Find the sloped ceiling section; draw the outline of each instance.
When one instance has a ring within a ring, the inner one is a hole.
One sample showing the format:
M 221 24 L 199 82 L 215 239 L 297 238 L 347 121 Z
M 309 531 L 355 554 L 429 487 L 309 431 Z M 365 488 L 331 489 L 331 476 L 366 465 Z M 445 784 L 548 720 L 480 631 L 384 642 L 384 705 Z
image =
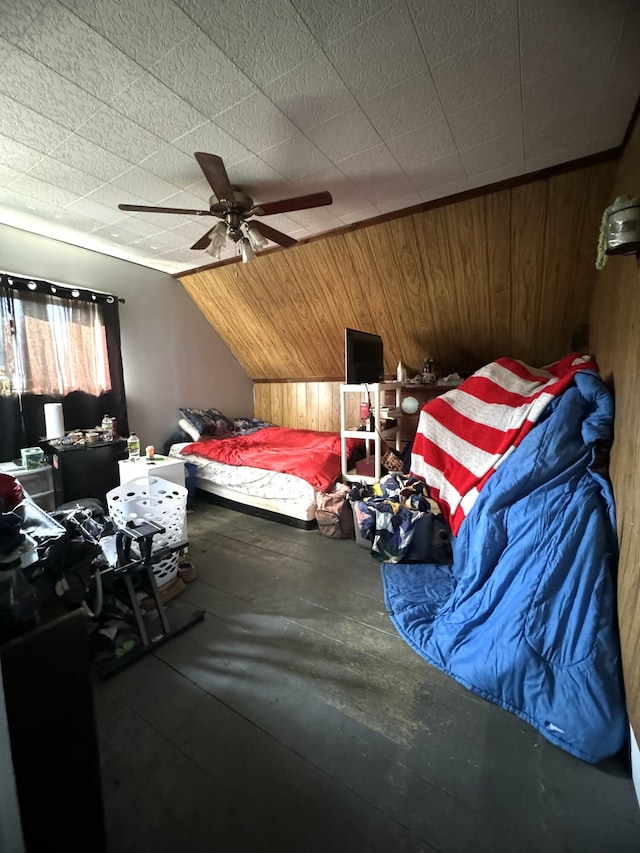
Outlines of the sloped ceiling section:
M 640 92 L 640 3 L 636 0 L 456 0 L 233 0 L 2 0 L 0 16 L 0 221 L 170 272 L 184 271 L 210 261 L 207 253 L 189 248 L 216 220 L 141 212 L 128 216 L 118 209 L 119 202 L 208 210 L 211 191 L 192 156 L 197 150 L 222 155 L 233 181 L 261 202 L 324 190 L 333 193 L 334 205 L 267 217 L 265 223 L 299 239 L 619 146 Z
M 344 380 L 344 327 L 351 327 L 381 334 L 385 345 L 385 370 L 390 379 L 400 359 L 418 373 L 426 356 L 434 357 L 439 370 L 471 370 L 496 357 L 510 355 L 541 366 L 564 354 L 574 346 L 585 346 L 589 302 L 595 279 L 596 242 L 602 211 L 608 204 L 616 163 L 610 162 L 501 190 L 267 255 L 255 263 L 228 265 L 194 273 L 180 280 L 253 380 Z

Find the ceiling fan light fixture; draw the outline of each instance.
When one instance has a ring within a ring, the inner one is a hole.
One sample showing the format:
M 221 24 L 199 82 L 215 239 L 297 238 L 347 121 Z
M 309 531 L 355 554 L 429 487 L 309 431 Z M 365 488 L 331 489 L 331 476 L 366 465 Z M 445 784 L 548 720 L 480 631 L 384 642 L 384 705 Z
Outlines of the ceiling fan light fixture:
M 256 257 L 251 244 L 250 240 L 247 238 L 243 238 L 241 242 L 241 246 L 242 260 L 245 263 L 255 260 Z
M 254 225 L 250 225 L 247 229 L 248 236 L 251 244 L 252 249 L 257 251 L 266 247 L 268 243 L 268 241 L 258 229 Z

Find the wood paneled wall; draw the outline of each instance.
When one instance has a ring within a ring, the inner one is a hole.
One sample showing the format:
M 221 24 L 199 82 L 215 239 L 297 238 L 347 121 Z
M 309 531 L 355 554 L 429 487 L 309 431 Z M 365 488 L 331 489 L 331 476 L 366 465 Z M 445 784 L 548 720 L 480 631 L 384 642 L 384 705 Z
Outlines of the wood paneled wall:
M 330 383 L 324 390 L 318 383 L 344 380 L 344 328 L 348 326 L 381 334 L 385 344 L 385 373 L 392 379 L 399 359 L 418 372 L 426 356 L 434 357 L 438 370 L 467 372 L 501 355 L 512 355 L 535 365 L 545 364 L 572 350 L 572 338 L 586 326 L 595 273 L 595 248 L 601 212 L 608 202 L 616 164 L 607 162 L 479 196 L 265 255 L 252 264 L 232 264 L 182 277 L 183 285 L 254 381 L 271 380 L 267 387 L 255 384 L 255 414 L 286 426 L 338 428 L 337 390 Z
M 612 454 L 611 474 L 616 498 L 620 552 L 618 587 L 618 601 L 624 674 L 629 715 L 636 737 L 640 739 L 640 424 L 640 264 L 635 256 L 618 256 L 610 258 L 604 270 L 598 274 L 591 312 L 591 350 L 595 354 L 602 373 L 615 391 L 616 403 L 615 439 Z M 610 200 L 622 194 L 640 198 L 640 121 L 636 126 L 619 166 Z

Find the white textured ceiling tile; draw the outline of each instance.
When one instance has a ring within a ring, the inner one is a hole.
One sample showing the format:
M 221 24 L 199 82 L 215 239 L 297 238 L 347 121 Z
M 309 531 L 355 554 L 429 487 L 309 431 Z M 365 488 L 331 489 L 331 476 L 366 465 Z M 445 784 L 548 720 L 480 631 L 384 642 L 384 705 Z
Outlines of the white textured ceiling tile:
M 624 18 L 622 22 L 620 36 L 609 72 L 608 85 L 609 89 L 618 87 L 623 88 L 633 87 L 640 90 L 640 62 L 638 58 L 640 38 L 640 3 L 635 0 L 629 0 Z
M 53 219 L 57 222 L 84 233 L 93 233 L 98 231 L 104 227 L 103 223 L 95 219 L 82 215 L 78 212 L 74 212 L 71 208 L 65 208 L 55 213 Z
M 434 121 L 442 122 L 444 117 L 441 105 L 430 74 L 427 70 L 363 103 L 362 108 L 383 139 L 386 141 L 418 129 Z
M 46 153 L 50 151 L 67 138 L 70 134 L 70 130 L 54 122 L 5 95 L 0 94 L 0 127 L 6 136 L 33 149 Z
M 102 226 L 94 231 L 97 236 L 122 245 L 126 245 L 131 243 L 141 236 L 121 226 L 120 221 L 106 226 Z
M 340 214 L 340 220 L 346 225 L 361 223 L 379 216 L 381 212 L 376 206 L 368 206 L 349 213 Z
M 308 130 L 306 135 L 310 138 L 320 151 L 333 162 L 337 162 L 374 147 L 381 145 L 382 141 L 379 135 L 361 108 L 355 107 L 340 115 L 336 116 L 321 124 Z
M 17 43 L 50 0 L 3 0 L 0 4 L 0 35 L 12 43 Z
M 596 135 L 592 140 L 590 149 L 590 153 L 597 153 L 616 148 L 621 144 L 623 137 L 619 132 L 611 132 L 601 135 Z
M 108 181 L 130 168 L 132 164 L 128 161 L 75 134 L 68 137 L 65 141 L 50 152 L 50 156 L 87 174 L 92 175 L 104 181 Z
M 469 177 L 468 184 L 470 189 L 478 187 L 484 187 L 507 180 L 510 180 L 522 174 L 523 168 L 523 162 L 520 160 L 519 162 L 499 167 L 495 169 L 474 175 Z
M 102 106 L 101 102 L 30 55 L 16 48 L 11 48 L 10 52 L 3 58 L 0 76 L 0 91 L 60 125 L 72 130 L 88 118 Z
M 176 208 L 180 208 L 192 210 L 208 210 L 208 206 L 203 206 L 202 200 L 187 191 L 182 190 L 167 196 L 162 199 L 162 206 Z M 168 229 L 172 226 L 164 223 L 164 214 L 157 214 L 160 227 Z M 195 214 L 188 217 L 190 220 L 200 221 L 200 217 Z
M 310 29 L 320 44 L 325 45 L 340 38 L 370 18 L 375 16 L 390 4 L 390 0 L 357 0 L 357 2 L 346 2 L 342 0 L 293 0 L 294 4 Z
M 617 145 L 621 143 L 628 129 L 630 118 L 633 114 L 638 98 L 639 87 L 634 85 L 626 89 L 621 87 L 609 85 L 601 102 L 594 130 L 595 135 L 606 135 L 610 138 L 618 137 Z
M 204 34 L 191 37 L 169 52 L 151 68 L 152 74 L 162 81 L 173 91 L 209 118 L 213 117 L 254 92 L 256 87 L 233 62 Z
M 379 15 L 363 24 L 326 48 L 326 52 L 338 72 L 360 103 L 426 70 L 427 65 L 411 19 L 404 2 L 398 2 L 389 7 Z
M 201 24 L 211 39 L 256 83 L 261 87 L 305 61 L 317 50 L 317 44 L 292 4 L 286 0 L 236 0 L 222 6 L 216 15 Z
M 523 87 L 523 113 L 525 125 L 531 125 L 562 117 L 581 108 L 586 104 L 599 103 L 604 93 L 605 79 L 601 73 L 596 62 L 588 59 L 579 63 L 524 82 Z
M 130 244 L 143 251 L 147 251 L 162 253 L 173 250 L 182 249 L 188 250 L 187 240 L 175 235 L 175 231 L 169 231 L 165 230 L 149 237 L 134 237 L 134 239 L 129 241 Z
M 172 145 L 191 157 L 197 152 L 204 152 L 218 155 L 223 159 L 227 168 L 234 163 L 243 160 L 250 155 L 250 151 L 234 139 L 215 123 L 208 121 L 207 123 L 173 140 Z M 202 173 L 194 159 L 200 178 Z
M 142 127 L 109 107 L 105 107 L 77 129 L 77 134 L 91 142 L 104 148 L 114 154 L 135 164 L 162 148 L 165 143 L 158 137 Z
M 343 81 L 323 53 L 318 53 L 290 72 L 283 75 L 265 87 L 265 93 L 297 127 L 304 131 L 356 106 L 356 102 Z
M 337 228 L 341 228 L 343 224 L 340 219 L 331 213 L 324 212 L 330 210 L 330 208 L 318 208 L 293 211 L 287 215 L 300 226 L 307 229 L 313 234 L 331 230 Z M 269 222 L 268 217 L 265 221 Z
M 329 164 L 328 160 L 311 142 L 301 135 L 299 135 L 258 153 L 261 158 L 281 175 L 292 180 L 296 180 L 307 174 L 315 172 Z
M 207 180 L 204 178 L 183 188 L 189 193 L 201 200 L 204 208 L 209 208 L 209 201 L 213 193 L 211 188 Z
M 0 191 L 0 206 L 11 208 L 16 210 L 35 214 L 42 217 L 53 219 L 54 215 L 59 211 L 59 207 L 41 200 L 37 200 L 29 196 L 21 194 L 8 188 Z
M 139 66 L 59 3 L 51 2 L 20 41 L 20 47 L 67 79 L 101 100 L 108 100 L 134 80 L 140 73 Z
M 172 145 L 168 145 L 140 162 L 140 167 L 149 172 L 181 188 L 186 188 L 195 183 L 202 177 L 202 173 L 193 154 L 187 154 L 179 150 Z
M 147 222 L 140 219 L 135 216 L 124 216 L 122 212 L 118 211 L 121 218 L 110 224 L 117 230 L 123 229 L 135 236 L 150 236 L 167 227 L 166 220 L 168 218 L 156 215 L 153 222 Z M 180 221 L 184 223 L 184 218 L 180 217 Z M 178 217 L 173 218 L 178 219 Z
M 110 101 L 109 106 L 168 142 L 207 122 L 207 118 L 149 73 L 145 73 L 130 86 Z
M 257 92 L 219 115 L 215 119 L 215 123 L 254 153 L 258 150 L 273 146 L 289 138 L 298 135 L 298 130 L 274 104 L 262 92 Z
M 524 160 L 524 154 L 523 135 L 521 130 L 513 134 L 489 141 L 473 148 L 460 151 L 459 154 L 468 177 L 482 173 L 493 171 L 502 167 L 511 166 L 516 163 L 522 164 Z
M 521 16 L 520 25 L 522 68 L 522 75 L 524 82 L 542 73 L 547 73 L 575 63 L 588 56 L 597 57 L 600 69 L 605 73 L 614 51 L 626 0 L 582 0 L 578 2 L 565 0 L 542 8 L 534 15 Z
M 184 223 L 186 216 L 179 214 L 166 214 L 142 212 L 136 212 L 134 216 L 135 219 L 152 226 L 153 230 L 152 233 L 156 233 L 160 230 L 165 229 L 172 229 Z M 174 203 L 163 205 L 174 207 Z M 190 216 L 188 221 L 194 221 Z
M 414 190 L 421 194 L 430 190 L 434 187 L 463 180 L 467 181 L 467 176 L 458 154 L 452 154 L 430 163 L 422 165 L 406 172 Z
M 520 68 L 518 35 L 516 27 L 503 30 L 463 51 L 455 56 L 432 67 L 432 75 L 446 114 L 464 109 L 480 102 L 490 100 L 520 84 Z
M 140 167 L 136 166 L 112 180 L 112 185 L 137 195 L 146 202 L 154 204 L 177 191 L 177 187 Z
M 198 29 L 193 21 L 170 0 L 137 0 L 131 3 L 124 3 L 119 0 L 60 0 L 64 5 L 93 29 L 97 31 L 122 51 L 144 67 L 149 67 L 167 52 Z
M 522 124 L 522 97 L 520 87 L 514 87 L 495 98 L 475 105 L 464 110 L 452 113 L 447 116 L 447 120 L 456 144 L 460 149 L 472 147 L 502 136 L 515 132 Z
M 37 163 L 29 172 L 29 176 L 46 182 L 70 191 L 79 196 L 83 196 L 95 190 L 103 183 L 100 179 L 80 171 L 51 157 L 45 157 Z
M 496 31 L 517 24 L 517 0 L 457 0 L 453 3 L 449 0 L 431 0 L 427 3 L 422 0 L 408 0 L 409 7 L 428 61 L 432 65 L 452 56 L 467 48 L 472 44 L 493 35 Z
M 25 172 L 34 166 L 37 162 L 43 158 L 43 154 L 27 146 L 16 140 L 0 135 L 0 164 L 5 165 L 20 172 Z
M 456 148 L 448 126 L 443 119 L 432 123 L 422 128 L 388 142 L 388 148 L 402 168 L 406 170 L 414 168 L 424 163 L 439 159 L 455 152 Z
M 405 195 L 390 199 L 387 199 L 377 202 L 377 209 L 383 214 L 405 209 L 421 204 L 421 198 L 417 192 L 412 191 L 412 192 Z
M 532 157 L 526 160 L 524 172 L 525 174 L 544 169 L 549 167 L 567 163 L 588 155 L 591 153 L 591 147 L 589 142 L 583 142 L 576 145 L 563 148 L 554 149 L 553 151 L 536 157 Z
M 445 183 L 432 185 L 431 187 L 420 192 L 421 202 L 425 202 L 435 201 L 441 199 L 446 199 L 466 191 L 470 188 L 468 178 L 464 178 Z
M 134 194 L 133 192 L 118 186 L 112 183 L 108 183 L 98 188 L 91 193 L 86 195 L 86 199 L 112 209 L 117 217 L 122 217 L 123 213 L 118 208 L 119 203 L 136 204 L 148 204 L 145 199 Z
M 557 150 L 584 145 L 590 146 L 596 117 L 596 107 L 592 106 L 553 120 L 525 127 L 524 139 L 525 143 L 525 159 L 528 160 L 552 153 Z
M 412 189 L 411 184 L 387 148 L 383 146 L 378 147 L 342 161 L 337 164 L 340 169 L 356 186 L 361 192 L 377 206 L 379 202 L 393 199 L 410 193 Z
M 0 164 L 0 186 L 6 187 L 22 175 L 22 173 L 8 166 Z
M 296 191 L 296 185 L 288 179 L 282 176 L 268 164 L 255 155 L 251 155 L 241 162 L 233 165 L 228 170 L 229 177 L 233 185 L 240 187 L 243 191 L 252 196 L 255 202 L 266 202 L 302 194 Z
M 112 223 L 122 218 L 122 213 L 115 207 L 108 207 L 90 199 L 85 197 L 71 204 L 67 209 L 70 214 L 78 214 L 95 220 L 104 224 Z
M 311 175 L 305 176 L 304 180 L 298 186 L 296 195 L 327 191 L 331 193 L 333 201 L 329 208 L 332 213 L 342 219 L 346 215 L 352 214 L 358 210 L 362 210 L 370 206 L 370 201 L 336 166 L 332 165 Z

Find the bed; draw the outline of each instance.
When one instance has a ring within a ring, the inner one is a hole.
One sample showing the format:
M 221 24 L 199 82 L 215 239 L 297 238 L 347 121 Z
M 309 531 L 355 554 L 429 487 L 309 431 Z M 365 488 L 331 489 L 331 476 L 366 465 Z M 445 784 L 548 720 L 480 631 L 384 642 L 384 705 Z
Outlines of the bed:
M 316 491 L 327 491 L 339 477 L 341 469 L 340 440 L 339 433 L 289 429 L 251 418 L 230 419 L 215 409 L 181 409 L 182 419 L 178 422 L 182 428 L 192 427 L 189 437 L 195 440 L 172 442 L 167 454 L 195 465 L 195 486 L 218 502 L 244 512 L 252 513 L 291 525 L 308 529 L 315 527 Z
M 397 631 L 418 654 L 477 694 L 520 716 L 556 745 L 592 764 L 619 751 L 627 741 L 627 727 L 616 616 L 615 585 L 617 542 L 613 494 L 607 474 L 607 452 L 613 436 L 613 399 L 592 360 L 573 355 L 544 369 L 533 369 L 516 360 L 502 359 L 488 365 L 455 390 L 426 405 L 422 410 L 412 456 L 411 472 L 425 479 L 454 532 L 452 565 L 383 563 L 382 572 L 385 603 Z

